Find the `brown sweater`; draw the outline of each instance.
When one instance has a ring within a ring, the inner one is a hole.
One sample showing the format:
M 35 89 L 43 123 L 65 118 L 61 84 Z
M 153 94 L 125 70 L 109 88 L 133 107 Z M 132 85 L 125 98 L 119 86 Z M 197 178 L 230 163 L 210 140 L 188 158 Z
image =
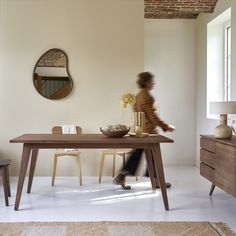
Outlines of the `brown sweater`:
M 141 89 L 137 95 L 136 96 L 136 101 L 134 105 L 134 111 L 137 112 L 144 112 L 145 114 L 145 121 L 144 132 L 150 133 L 154 133 L 157 126 L 161 127 L 164 131 L 166 130 L 168 126 L 165 122 L 161 120 L 156 111 L 156 109 L 154 106 L 155 101 L 154 99 L 146 89 Z

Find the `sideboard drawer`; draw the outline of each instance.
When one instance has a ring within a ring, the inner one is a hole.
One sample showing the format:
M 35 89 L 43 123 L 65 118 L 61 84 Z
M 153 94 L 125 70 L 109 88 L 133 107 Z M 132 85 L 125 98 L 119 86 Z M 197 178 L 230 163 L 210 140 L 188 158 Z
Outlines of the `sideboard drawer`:
M 236 148 L 226 145 L 220 144 L 222 143 L 217 143 L 216 146 L 216 151 L 215 172 L 215 183 L 221 188 L 227 192 L 235 197 L 236 197 Z
M 216 154 L 208 151 L 204 149 L 201 149 L 200 152 L 200 161 L 204 163 L 213 168 L 215 168 L 215 160 Z
M 201 138 L 200 141 L 200 147 L 211 152 L 215 153 L 216 151 L 216 146 L 215 142 L 205 138 Z
M 207 165 L 203 163 L 200 163 L 200 174 L 204 177 L 208 179 L 210 181 L 214 183 L 215 181 L 215 170 Z

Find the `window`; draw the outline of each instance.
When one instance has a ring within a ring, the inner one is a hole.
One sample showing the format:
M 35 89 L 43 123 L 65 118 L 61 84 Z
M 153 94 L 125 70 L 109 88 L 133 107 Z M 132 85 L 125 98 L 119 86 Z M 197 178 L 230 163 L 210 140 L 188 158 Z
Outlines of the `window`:
M 217 101 L 229 101 L 231 98 L 231 7 L 224 12 L 208 23 L 207 28 L 207 118 L 211 118 L 216 119 L 218 116 L 210 114 L 209 110 L 209 106 L 210 102 Z
M 231 99 L 231 24 L 229 21 L 226 25 L 225 23 L 224 34 L 224 39 L 225 43 L 224 47 L 225 55 L 225 64 L 224 69 L 225 73 L 224 78 L 224 89 L 225 87 L 224 94 L 224 100 L 226 101 L 230 101 Z

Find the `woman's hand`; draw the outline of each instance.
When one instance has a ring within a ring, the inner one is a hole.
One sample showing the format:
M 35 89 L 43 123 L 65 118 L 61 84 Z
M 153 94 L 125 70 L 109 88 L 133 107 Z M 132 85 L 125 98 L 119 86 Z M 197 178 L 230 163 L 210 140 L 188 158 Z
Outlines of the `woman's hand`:
M 162 130 L 165 132 L 173 132 L 176 128 L 172 125 L 168 125 L 167 127 Z
M 166 131 L 171 132 L 172 132 L 177 129 L 172 125 L 168 125 L 167 129 L 166 130 Z

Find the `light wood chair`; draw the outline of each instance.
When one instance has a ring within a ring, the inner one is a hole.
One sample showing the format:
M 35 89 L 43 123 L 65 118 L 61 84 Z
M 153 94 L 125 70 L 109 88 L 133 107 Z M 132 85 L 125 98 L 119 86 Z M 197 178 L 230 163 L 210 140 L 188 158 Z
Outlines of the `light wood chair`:
M 125 161 L 126 155 L 131 153 L 133 151 L 129 149 L 107 149 L 102 151 L 102 155 L 100 163 L 99 176 L 99 183 L 101 183 L 102 176 L 103 170 L 104 165 L 105 157 L 110 156 L 114 157 L 113 158 L 112 176 L 113 177 L 115 176 L 116 160 L 116 158 L 117 156 L 122 157 L 123 161 L 123 168 L 125 165 Z M 137 182 L 138 178 L 136 175 L 136 180 Z
M 82 174 L 80 156 L 80 151 L 76 149 L 69 150 L 65 149 L 59 149 L 54 152 L 53 165 L 52 176 L 52 180 L 51 185 L 54 186 L 56 173 L 57 163 L 57 161 L 58 157 L 67 156 L 72 156 L 76 158 L 77 162 L 78 174 L 79 174 L 80 182 L 81 187 L 82 185 Z M 62 134 L 62 127 L 60 126 L 56 126 L 52 128 L 52 134 L 58 135 L 56 134 Z M 82 133 L 82 128 L 78 126 L 76 126 L 77 135 Z
M 0 169 L 2 173 L 2 178 L 4 191 L 5 203 L 6 206 L 10 206 L 9 205 L 8 197 L 11 197 L 10 187 L 9 172 L 8 166 L 9 166 L 11 161 L 9 160 L 0 160 Z

